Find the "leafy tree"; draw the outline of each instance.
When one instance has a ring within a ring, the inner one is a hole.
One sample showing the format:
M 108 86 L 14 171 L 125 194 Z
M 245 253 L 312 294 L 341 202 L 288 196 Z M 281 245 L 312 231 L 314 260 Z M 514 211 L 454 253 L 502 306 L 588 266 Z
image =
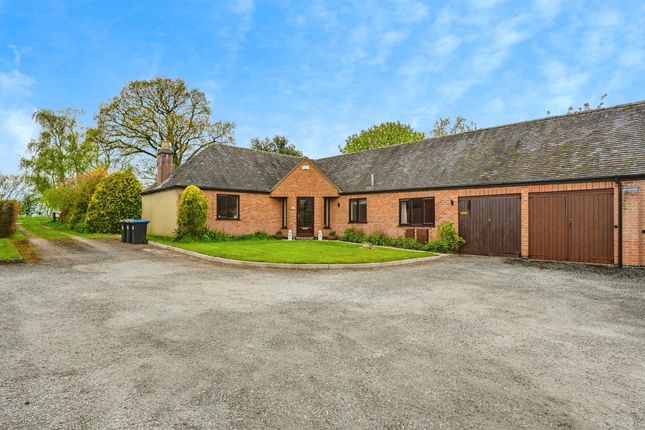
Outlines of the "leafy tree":
M 35 194 L 29 192 L 24 194 L 20 202 L 20 215 L 27 216 L 32 216 L 39 213 L 43 213 L 42 206 L 40 201 Z
M 44 192 L 44 200 L 48 206 L 52 209 L 60 211 L 61 215 L 61 221 L 69 225 L 73 228 L 79 223 L 84 223 L 87 210 L 92 196 L 99 182 L 108 175 L 102 168 L 79 175 L 58 186 L 49 189 Z
M 212 144 L 234 144 L 234 123 L 222 121 L 211 122 L 211 109 L 204 93 L 197 89 L 188 89 L 185 82 L 181 79 L 155 78 L 151 80 L 140 80 L 130 82 L 121 90 L 120 94 L 101 106 L 96 118 L 97 126 L 87 133 L 111 158 L 118 157 L 136 161 L 146 171 L 153 167 L 161 142 L 167 140 L 174 155 L 175 168 L 202 149 Z
M 360 133 L 349 136 L 346 140 L 345 146 L 339 148 L 340 152 L 346 154 L 376 148 L 414 141 L 425 139 L 425 133 L 413 129 L 410 125 L 402 123 L 398 122 L 386 122 L 372 127 L 367 130 L 362 130 Z
M 436 121 L 431 132 L 431 137 L 440 137 L 448 135 L 452 135 L 474 130 L 478 129 L 473 121 L 468 121 L 465 117 L 457 116 L 451 126 L 451 117 L 440 118 Z
M 68 178 L 77 176 L 96 165 L 98 161 L 98 150 L 92 141 L 84 139 L 77 122 L 79 111 L 67 109 L 56 112 L 48 109 L 40 109 L 33 114 L 33 119 L 41 126 L 41 131 L 37 139 L 31 141 L 27 147 L 28 157 L 21 160 L 21 166 L 26 173 L 27 179 L 41 194 L 47 189 L 62 183 Z
M 206 224 L 208 211 L 208 202 L 200 188 L 194 185 L 190 185 L 184 189 L 180 197 L 178 208 L 178 236 L 190 236 L 195 237 L 203 234 L 206 228 Z
M 141 199 L 142 186 L 133 174 L 129 172 L 116 172 L 102 179 L 98 184 L 89 204 L 85 220 L 89 231 L 105 233 L 118 233 L 120 229 L 120 220 L 125 219 L 138 219 L 141 215 Z
M 290 144 L 286 136 L 275 135 L 273 138 L 267 138 L 261 139 L 257 137 L 251 139 L 250 146 L 252 149 L 289 155 L 300 157 L 304 156 L 303 155 L 302 151 L 298 150 L 293 144 Z
M 0 199 L 4 199 L 8 200 L 15 199 L 20 199 L 24 193 L 25 187 L 25 182 L 24 177 L 20 175 L 4 174 L 0 173 Z

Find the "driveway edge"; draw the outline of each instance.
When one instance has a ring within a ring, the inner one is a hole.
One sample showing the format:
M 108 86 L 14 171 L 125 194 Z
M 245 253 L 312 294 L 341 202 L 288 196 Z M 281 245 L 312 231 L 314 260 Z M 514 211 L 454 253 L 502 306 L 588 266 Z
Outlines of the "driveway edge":
M 285 263 L 277 263 L 246 261 L 210 256 L 181 248 L 171 246 L 148 240 L 148 244 L 163 249 L 172 251 L 205 260 L 222 264 L 243 267 L 286 269 L 310 269 L 314 270 L 327 269 L 362 269 L 391 267 L 420 264 L 441 258 L 450 254 L 441 254 L 434 256 L 416 258 L 399 260 L 384 262 L 347 264 L 307 264 Z

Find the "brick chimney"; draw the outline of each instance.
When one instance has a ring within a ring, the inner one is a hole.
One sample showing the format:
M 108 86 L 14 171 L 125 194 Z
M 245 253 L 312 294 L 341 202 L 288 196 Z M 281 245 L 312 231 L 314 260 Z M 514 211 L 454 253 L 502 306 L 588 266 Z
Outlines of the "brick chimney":
M 173 173 L 173 153 L 168 142 L 164 140 L 161 144 L 161 147 L 158 153 L 157 162 L 157 174 L 156 181 L 157 185 L 161 184 L 164 181 Z

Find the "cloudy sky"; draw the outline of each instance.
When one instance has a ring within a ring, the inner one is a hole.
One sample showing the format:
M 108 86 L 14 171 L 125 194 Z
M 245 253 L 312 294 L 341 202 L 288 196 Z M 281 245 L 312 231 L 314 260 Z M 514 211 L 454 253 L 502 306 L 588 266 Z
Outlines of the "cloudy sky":
M 564 113 L 569 105 L 580 105 L 588 100 L 595 104 L 605 92 L 607 106 L 645 99 L 645 3 L 641 1 L 478 0 L 449 2 L 406 0 L 376 1 L 178 1 L 59 1 L 0 0 L 0 172 L 17 172 L 17 164 L 27 142 L 38 132 L 30 117 L 38 107 L 57 109 L 73 107 L 85 110 L 84 123 L 90 126 L 99 105 L 117 94 L 128 81 L 158 76 L 179 77 L 208 94 L 216 118 L 235 121 L 237 144 L 246 147 L 251 137 L 283 134 L 312 157 L 335 155 L 346 136 L 379 122 L 393 120 L 411 123 L 417 129 L 428 131 L 438 117 L 463 115 L 483 127 L 545 116 L 546 112 Z

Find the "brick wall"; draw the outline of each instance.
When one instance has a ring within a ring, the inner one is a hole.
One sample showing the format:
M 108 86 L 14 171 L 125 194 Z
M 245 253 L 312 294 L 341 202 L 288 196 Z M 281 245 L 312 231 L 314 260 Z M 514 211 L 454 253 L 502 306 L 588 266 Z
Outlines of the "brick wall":
M 208 216 L 207 225 L 209 229 L 222 230 L 227 233 L 236 235 L 253 233 L 259 231 L 264 231 L 272 235 L 276 233 L 281 227 L 281 201 L 275 198 L 271 198 L 268 194 L 258 193 L 244 193 L 228 191 L 223 191 L 205 190 L 204 192 L 208 201 Z M 240 220 L 227 220 L 217 219 L 217 194 L 239 195 L 239 206 Z
M 528 256 L 528 193 L 610 188 L 614 190 L 614 223 L 618 220 L 617 210 L 618 204 L 617 188 L 614 182 L 595 182 L 459 189 L 354 195 L 339 195 L 334 185 L 308 160 L 303 160 L 294 171 L 278 184 L 271 194 L 221 192 L 240 195 L 240 221 L 216 220 L 216 191 L 205 191 L 209 202 L 208 228 L 221 229 L 232 234 L 251 233 L 262 229 L 272 235 L 281 228 L 281 197 L 288 197 L 288 228 L 296 232 L 296 197 L 314 197 L 314 231 L 322 230 L 327 234 L 329 230 L 323 230 L 323 197 L 331 197 L 331 229 L 340 234 L 350 225 L 348 221 L 349 213 L 348 202 L 350 198 L 366 197 L 368 202 L 368 222 L 364 224 L 350 224 L 368 233 L 380 231 L 392 236 L 403 236 L 406 227 L 399 227 L 399 198 L 435 197 L 436 225 L 448 219 L 458 228 L 458 198 L 469 196 L 511 194 L 521 194 L 521 256 Z M 645 265 L 645 180 L 624 182 L 624 186 L 635 185 L 640 187 L 638 192 L 623 193 L 623 261 L 625 265 Z M 617 261 L 617 229 L 614 233 L 614 260 Z M 435 237 L 437 229 L 430 227 L 430 239 Z M 310 165 L 310 170 L 302 170 L 302 164 Z
M 324 205 L 323 201 L 324 197 L 338 197 L 338 191 L 336 187 L 325 175 L 320 172 L 311 160 L 304 159 L 295 167 L 293 171 L 280 182 L 276 186 L 271 193 L 271 197 L 286 197 L 288 200 L 287 230 L 291 229 L 295 236 L 296 232 L 296 209 L 297 197 L 314 197 L 314 236 L 320 230 L 327 231 L 323 229 L 324 213 Z M 331 212 L 333 214 L 335 210 L 335 201 L 331 202 L 332 207 Z M 308 170 L 303 170 L 303 166 L 309 166 Z

